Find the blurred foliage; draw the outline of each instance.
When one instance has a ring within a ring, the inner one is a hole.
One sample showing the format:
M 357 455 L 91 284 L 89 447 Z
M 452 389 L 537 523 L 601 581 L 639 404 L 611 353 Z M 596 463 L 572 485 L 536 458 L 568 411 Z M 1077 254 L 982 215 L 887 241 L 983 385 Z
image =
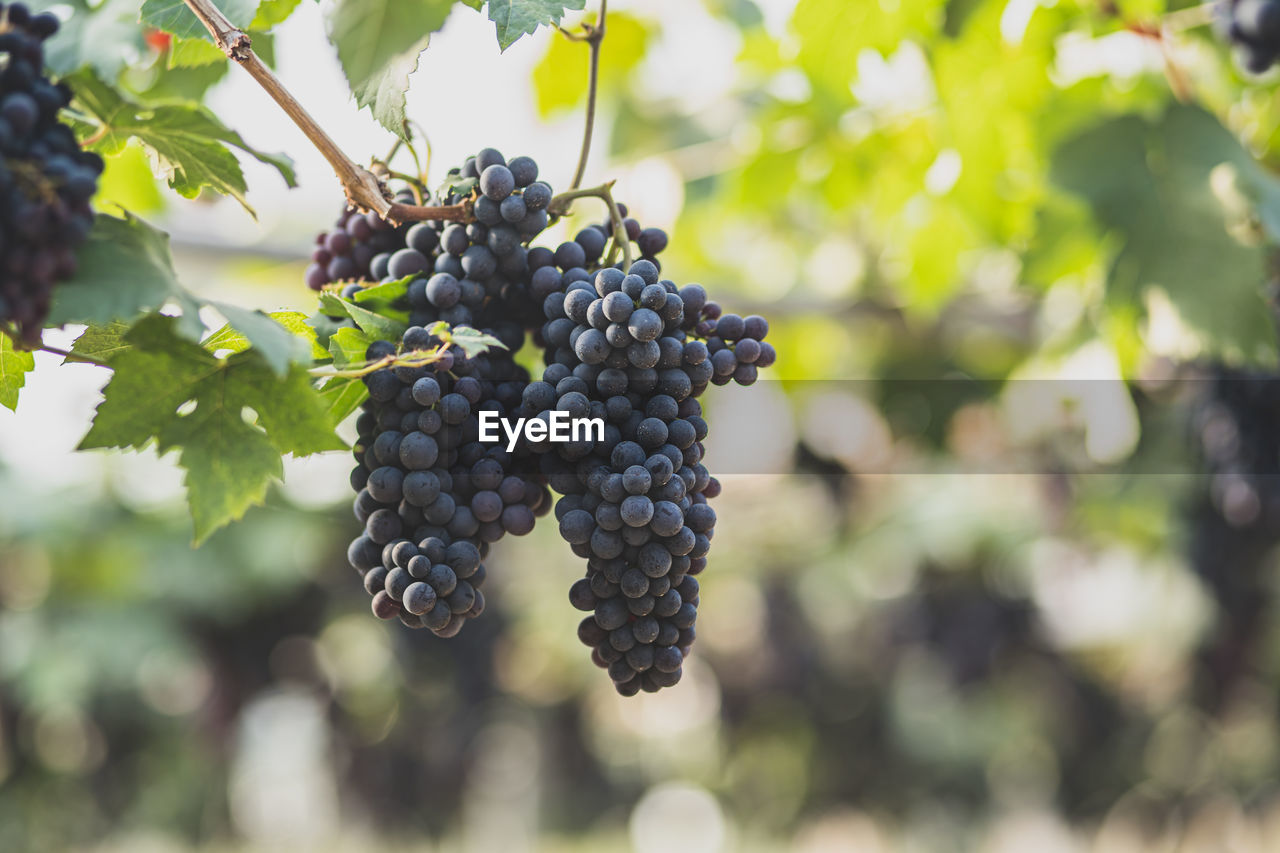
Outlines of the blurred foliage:
M 704 282 L 732 310 L 769 315 L 781 381 L 710 395 L 711 469 L 725 473 L 718 536 L 703 587 L 698 649 L 678 690 L 622 701 L 581 653 L 565 594 L 575 569 L 551 527 L 494 548 L 490 612 L 456 641 L 434 642 L 374 621 L 342 555 L 349 515 L 291 507 L 286 494 L 191 552 L 179 512 L 133 508 L 109 488 L 52 495 L 9 473 L 0 521 L 0 850 L 234 844 L 270 849 L 448 845 L 477 850 L 1187 850 L 1280 848 L 1276 687 L 1280 679 L 1275 512 L 1234 517 L 1199 467 L 1194 432 L 1209 376 L 1229 365 L 1274 371 L 1273 245 L 1280 230 L 1280 105 L 1274 79 L 1244 80 L 1205 29 L 1166 34 L 1163 45 L 1137 31 L 1168 11 L 1159 0 L 1113 3 L 905 0 L 892 4 L 799 0 L 781 25 L 774 4 L 708 0 L 698 3 L 625 6 L 611 17 L 603 57 L 600 145 L 619 165 L 631 210 L 676 235 L 663 261 L 671 275 Z M 550 37 L 533 79 L 537 110 L 550 117 L 583 104 L 586 47 Z M 172 68 L 159 58 L 123 73 L 137 93 L 202 95 L 223 67 Z M 114 161 L 106 195 L 135 206 L 134 161 Z

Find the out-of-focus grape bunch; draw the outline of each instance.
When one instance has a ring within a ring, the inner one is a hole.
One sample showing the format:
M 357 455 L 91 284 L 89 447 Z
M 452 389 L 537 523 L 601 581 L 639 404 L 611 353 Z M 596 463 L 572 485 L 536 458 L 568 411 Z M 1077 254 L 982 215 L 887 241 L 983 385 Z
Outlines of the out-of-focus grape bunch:
M 39 341 L 42 325 L 49 311 L 55 284 L 76 272 L 75 250 L 86 238 L 94 221 L 90 203 L 103 168 L 103 160 L 95 153 L 82 151 L 70 127 L 60 121 L 59 114 L 71 102 L 71 91 L 65 84 L 52 82 L 44 72 L 44 42 L 59 30 L 59 20 L 48 12 L 33 15 L 23 3 L 0 4 L 0 323 L 13 324 L 22 343 L 33 346 Z

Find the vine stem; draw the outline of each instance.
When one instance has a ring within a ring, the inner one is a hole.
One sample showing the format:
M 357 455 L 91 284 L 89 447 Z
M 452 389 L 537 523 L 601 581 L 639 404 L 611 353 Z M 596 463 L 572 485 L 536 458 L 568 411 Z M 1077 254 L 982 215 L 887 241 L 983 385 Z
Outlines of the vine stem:
M 359 378 L 381 369 L 399 366 L 414 367 L 426 366 L 439 361 L 442 353 L 450 343 L 446 341 L 433 350 L 408 356 L 402 355 L 390 355 L 372 362 L 365 362 L 360 367 L 341 370 L 336 370 L 329 367 L 319 367 L 308 370 L 308 374 L 315 377 L 334 378 Z
M 616 181 L 609 181 L 597 187 L 567 191 L 554 197 L 547 208 L 549 214 L 560 216 L 567 213 L 575 200 L 588 197 L 599 198 L 605 202 L 609 210 L 613 236 L 610 250 L 605 262 L 606 266 L 612 266 L 616 261 L 619 249 L 624 257 L 624 271 L 630 268 L 633 259 L 630 243 L 620 210 L 612 193 L 612 189 Z
M 560 28 L 571 40 L 583 40 L 588 43 L 590 50 L 590 65 L 588 94 L 583 141 L 577 166 L 570 188 L 571 191 L 577 190 L 581 185 L 589 158 L 594 130 L 599 72 L 599 65 L 601 45 L 606 34 L 607 0 L 601 0 L 599 20 L 595 25 L 584 24 L 585 37 L 577 37 Z
M 469 221 L 472 217 L 471 203 L 467 201 L 456 205 L 429 207 L 402 204 L 388 200 L 382 186 L 374 174 L 351 160 L 252 50 L 250 36 L 232 24 L 211 0 L 183 0 L 206 28 L 219 48 L 228 58 L 243 68 L 268 94 L 300 129 L 331 165 L 342 184 L 350 204 L 361 210 L 372 211 L 382 218 L 395 223 L 428 220 Z
M 412 130 L 416 130 L 425 148 L 425 162 L 420 160 L 417 150 L 412 144 L 407 145 L 413 158 L 421 180 L 424 184 L 428 181 L 432 158 L 432 145 L 428 134 L 422 125 L 411 119 L 405 119 L 406 136 Z

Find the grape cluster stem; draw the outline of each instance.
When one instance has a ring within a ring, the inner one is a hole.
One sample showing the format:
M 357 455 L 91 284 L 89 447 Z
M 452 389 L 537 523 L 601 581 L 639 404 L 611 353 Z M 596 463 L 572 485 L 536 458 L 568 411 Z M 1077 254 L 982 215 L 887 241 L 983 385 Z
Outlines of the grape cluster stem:
M 629 239 L 618 239 L 618 235 L 625 235 L 626 231 L 621 212 L 611 191 L 616 181 L 612 180 L 596 187 L 583 189 L 575 189 L 556 195 L 547 207 L 548 213 L 555 217 L 564 216 L 569 210 L 573 201 L 581 198 L 592 197 L 602 199 L 608 207 L 613 235 L 612 244 L 605 265 L 610 267 L 616 262 L 619 249 L 623 255 L 624 271 L 630 268 L 633 258 Z
M 559 26 L 559 31 L 572 41 L 581 41 L 589 44 L 590 52 L 589 82 L 583 141 L 578 163 L 570 187 L 570 191 L 576 190 L 581 186 L 590 153 L 593 136 L 596 109 L 601 45 L 606 34 L 607 8 L 607 0 L 601 0 L 599 19 L 596 24 L 583 24 L 583 34 L 579 35 Z
M 408 355 L 392 355 L 370 362 L 363 362 L 360 366 L 342 370 L 336 370 L 329 366 L 313 368 L 307 372 L 312 376 L 330 378 L 360 378 L 384 368 L 405 367 L 424 367 L 439 361 L 443 352 L 450 345 L 448 340 L 432 350 L 424 351 L 416 351 Z

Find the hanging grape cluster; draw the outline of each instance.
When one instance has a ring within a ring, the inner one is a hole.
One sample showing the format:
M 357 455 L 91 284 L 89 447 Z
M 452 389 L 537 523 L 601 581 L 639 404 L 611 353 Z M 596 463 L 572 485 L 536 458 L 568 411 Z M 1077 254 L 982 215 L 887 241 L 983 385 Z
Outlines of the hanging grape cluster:
M 510 453 L 501 446 L 479 442 L 479 413 L 488 410 L 504 415 L 517 407 L 530 375 L 512 359 L 524 343 L 529 301 L 521 295 L 528 251 L 514 229 L 529 220 L 544 229 L 551 188 L 537 180 L 537 165 L 528 158 L 514 158 L 509 165 L 499 152 L 486 148 L 450 178 L 479 178 L 496 204 L 517 198 L 522 206 L 503 204 L 508 213 L 501 225 L 425 223 L 366 231 L 352 222 L 375 219 L 372 215 L 353 215 L 324 239 L 324 247 L 348 249 L 345 260 L 364 246 L 369 262 L 341 290 L 348 297 L 369 284 L 414 277 L 405 294 L 411 325 L 399 342 L 376 342 L 365 355 L 370 363 L 398 353 L 404 363 L 369 373 L 364 379 L 370 395 L 357 422 L 359 437 L 351 485 L 358 491 L 354 509 L 366 532 L 349 547 L 349 562 L 362 573 L 376 615 L 449 637 L 483 610 L 484 559 L 490 544 L 508 533 L 521 536 L 533 530 L 535 515 L 551 512 L 551 495 L 537 477 L 528 476 L 527 449 Z M 442 321 L 453 327 L 474 327 L 503 344 L 473 357 L 427 330 Z M 314 256 L 307 284 L 313 274 L 324 258 Z M 445 205 L 461 200 L 455 195 L 445 195 Z M 476 211 L 492 212 L 477 199 Z
M 59 111 L 71 102 L 71 90 L 64 84 L 51 82 L 44 74 L 44 41 L 57 32 L 60 23 L 50 12 L 33 15 L 23 3 L 0 4 L 0 323 L 12 324 L 23 343 L 35 346 L 50 308 L 54 285 L 76 271 L 75 249 L 86 239 L 94 218 L 89 204 L 104 166 L 98 154 L 82 151 L 71 129 L 59 121 Z
M 776 354 L 764 340 L 769 328 L 764 318 L 723 314 L 698 284 L 677 288 L 650 260 L 637 260 L 627 273 L 610 266 L 582 276 L 573 265 L 578 254 L 566 244 L 555 250 L 562 262 L 533 271 L 534 292 L 548 291 L 543 302 L 546 321 L 539 334 L 546 346 L 546 370 L 524 393 L 525 414 L 542 418 L 549 409 L 606 420 L 604 440 L 546 445 L 542 467 L 554 489 L 563 495 L 555 508 L 561 534 L 577 555 L 587 559 L 587 574 L 570 589 L 571 604 L 590 613 L 579 625 L 579 637 L 625 696 L 676 684 L 694 640 L 699 588 L 695 577 L 705 568 L 716 517 L 708 503 L 721 489 L 702 462 L 708 430 L 698 398 L 710 384 L 754 383 L 758 368 L 772 364 Z
M 509 339 L 510 352 L 497 348 L 474 357 L 416 325 L 407 331 L 398 345 L 380 340 L 365 355 L 371 363 L 397 353 L 407 354 L 399 365 L 374 371 L 364 378 L 370 395 L 358 420 L 352 486 L 358 491 L 353 510 L 366 531 L 352 543 L 347 554 L 352 565 L 363 574 L 375 615 L 384 619 L 398 618 L 410 628 L 428 628 L 441 637 L 455 636 L 468 619 L 480 615 L 486 605 L 481 588 L 487 573 L 482 561 L 491 543 L 508 533 L 521 536 L 533 530 L 535 516 L 551 509 L 551 497 L 541 482 L 514 474 L 519 467 L 505 450 L 478 442 L 478 412 L 488 409 L 503 411 L 517 404 L 528 374 L 510 358 L 521 342 Z
M 547 227 L 552 193 L 532 160 L 485 149 L 452 173 L 440 203 L 455 204 L 474 191 L 474 223 L 418 223 L 406 228 L 375 227 L 368 215 L 348 215 L 320 241 L 307 276 L 312 287 L 338 282 L 348 296 L 371 284 L 413 277 L 406 294 L 411 326 L 400 342 L 379 342 L 365 355 L 372 362 L 395 354 L 400 362 L 365 376 L 370 395 L 358 422 L 355 513 L 366 531 L 350 545 L 349 560 L 363 575 L 376 615 L 451 637 L 483 609 L 488 546 L 506 534 L 525 535 L 552 507 L 551 489 L 562 495 L 553 507 L 560 534 L 587 564 L 584 576 L 570 589 L 570 603 L 587 614 L 577 633 L 623 696 L 675 685 L 695 639 L 700 574 L 706 566 L 717 515 L 708 503 L 722 488 L 703 463 L 708 428 L 698 398 L 710 385 L 749 384 L 776 359 L 764 317 L 724 313 L 699 284 L 678 285 L 661 277 L 659 256 L 669 243 L 665 231 L 643 227 L 619 205 L 623 233 L 615 240 L 612 219 L 586 228 L 554 248 L 526 245 Z M 564 442 L 518 440 L 514 449 L 479 440 L 479 413 L 551 422 L 553 411 L 604 422 L 604 433 Z M 472 325 L 505 345 L 471 358 L 432 326 L 441 321 L 456 329 Z M 529 336 L 543 351 L 544 370 L 536 382 L 512 358 Z M 616 261 L 624 240 L 638 259 L 626 269 Z

